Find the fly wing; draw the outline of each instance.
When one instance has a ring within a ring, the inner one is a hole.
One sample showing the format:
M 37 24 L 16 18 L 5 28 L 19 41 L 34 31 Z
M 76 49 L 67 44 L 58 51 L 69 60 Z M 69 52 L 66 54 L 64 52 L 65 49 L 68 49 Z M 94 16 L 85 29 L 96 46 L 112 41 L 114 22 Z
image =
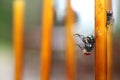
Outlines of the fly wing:
M 74 40 L 76 45 L 80 47 L 81 50 L 84 50 L 85 46 L 85 44 L 84 44 L 82 36 L 74 35 Z

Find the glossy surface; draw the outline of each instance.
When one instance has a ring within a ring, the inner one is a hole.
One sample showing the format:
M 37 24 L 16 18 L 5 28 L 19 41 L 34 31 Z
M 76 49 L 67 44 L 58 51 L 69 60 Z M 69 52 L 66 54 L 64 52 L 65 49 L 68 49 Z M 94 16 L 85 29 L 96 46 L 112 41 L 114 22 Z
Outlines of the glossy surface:
M 106 31 L 106 1 L 104 0 L 96 0 L 95 3 L 95 22 L 96 20 L 95 25 L 95 34 L 98 33 L 97 38 L 96 36 L 96 40 L 95 43 L 96 41 L 95 48 L 95 80 L 106 80 L 107 78 L 107 55 L 106 51 L 107 53 L 107 48 L 106 43 L 107 45 L 106 38 L 107 37 L 106 34 L 107 36 Z M 99 34 L 98 32 L 99 30 Z
M 66 62 L 67 76 L 67 80 L 75 80 L 75 48 L 74 44 L 72 31 L 74 19 L 74 15 L 70 5 L 70 0 L 68 0 L 67 5 L 67 9 L 66 24 L 66 44 L 65 42 L 66 46 L 66 55 L 65 59 L 66 57 Z
M 52 0 L 44 0 L 43 5 L 43 12 L 42 16 L 43 14 L 42 19 L 42 35 L 41 50 L 41 56 L 40 54 L 41 60 L 41 71 L 40 69 L 41 73 L 40 71 L 41 75 L 41 80 L 49 80 L 50 78 L 51 63 L 51 41 L 52 37 L 51 39 L 52 35 L 51 37 L 52 32 L 53 22 L 53 11 L 52 4 Z
M 107 80 L 113 80 L 113 77 L 112 72 L 113 74 L 112 69 L 112 58 L 113 60 L 112 55 L 112 48 L 113 50 L 112 46 L 112 42 L 113 44 L 112 40 L 113 26 L 114 25 L 109 25 L 107 31 Z M 111 4 L 112 0 L 107 0 L 107 10 L 112 10 L 112 2 Z M 113 14 L 114 14 L 114 13 L 113 12 Z
M 21 0 L 16 0 L 15 2 L 14 0 L 13 7 L 13 42 L 15 57 L 15 80 L 21 80 L 22 78 L 22 66 L 23 62 L 22 64 L 23 55 L 22 57 L 23 53 L 23 27 L 24 23 L 23 25 L 24 19 L 24 10 L 25 2 L 23 0 L 19 1 Z

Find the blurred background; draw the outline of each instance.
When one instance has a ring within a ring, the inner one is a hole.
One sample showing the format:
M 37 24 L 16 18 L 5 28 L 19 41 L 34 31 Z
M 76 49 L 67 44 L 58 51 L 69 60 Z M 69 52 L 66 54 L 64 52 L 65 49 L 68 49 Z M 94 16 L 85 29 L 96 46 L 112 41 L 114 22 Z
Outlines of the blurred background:
M 25 11 L 24 33 L 24 46 L 23 67 L 23 80 L 39 80 L 40 76 L 39 70 L 40 66 L 40 54 L 41 49 L 39 44 L 41 44 L 41 32 L 42 12 L 43 0 L 26 0 Z M 15 62 L 14 58 L 12 36 L 12 8 L 13 0 L 0 0 L 0 80 L 14 80 L 14 66 Z M 54 0 L 53 8 L 54 10 L 54 25 L 52 39 L 52 63 L 51 80 L 66 80 L 65 57 L 65 28 L 66 0 Z M 75 19 L 73 33 L 77 33 L 85 35 L 93 34 L 94 32 L 94 0 L 71 0 L 71 5 L 73 10 L 75 14 Z M 119 80 L 120 78 L 120 68 L 119 70 L 120 64 L 119 62 L 120 58 L 120 41 L 120 34 L 120 22 L 119 24 L 120 18 L 120 8 L 119 10 L 120 5 L 120 1 L 118 0 L 113 0 L 112 4 L 113 6 L 113 10 L 114 14 L 113 14 L 115 21 L 114 19 L 113 36 L 113 80 Z M 76 46 L 76 54 L 75 52 L 76 58 L 76 80 L 94 80 L 94 50 L 93 53 L 89 56 L 85 56 L 83 55 L 81 50 Z

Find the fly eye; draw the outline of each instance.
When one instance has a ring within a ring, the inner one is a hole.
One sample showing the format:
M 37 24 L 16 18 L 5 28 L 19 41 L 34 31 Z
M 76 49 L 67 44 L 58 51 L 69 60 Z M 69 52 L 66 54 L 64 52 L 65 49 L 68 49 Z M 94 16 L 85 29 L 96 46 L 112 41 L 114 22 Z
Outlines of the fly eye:
M 95 41 L 93 36 L 91 35 L 92 36 L 88 36 L 87 39 L 89 43 L 94 43 Z

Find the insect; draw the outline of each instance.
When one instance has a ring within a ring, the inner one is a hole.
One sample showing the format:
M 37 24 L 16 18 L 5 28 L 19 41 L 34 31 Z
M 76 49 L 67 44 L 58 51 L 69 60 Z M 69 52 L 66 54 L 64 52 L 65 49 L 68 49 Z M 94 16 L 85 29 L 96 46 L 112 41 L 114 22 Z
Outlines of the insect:
M 106 26 L 107 25 L 112 25 L 114 20 L 113 17 L 113 11 L 111 10 L 107 10 L 107 14 L 106 12 L 107 16 Z
M 95 37 L 97 37 L 97 36 L 100 31 L 98 31 L 97 35 L 94 37 L 93 35 L 83 36 L 85 35 L 75 34 L 74 36 L 78 41 L 78 43 L 76 43 L 77 47 L 78 45 L 80 49 L 83 50 L 85 55 L 90 55 L 92 50 L 93 50 L 95 42 Z M 106 23 L 107 29 L 108 27 L 108 26 L 113 24 L 114 19 L 113 18 L 113 11 L 111 10 L 107 10 L 106 17 L 107 15 Z
M 80 49 L 83 50 L 85 55 L 90 55 L 92 50 L 93 50 L 94 46 L 95 40 L 93 35 L 90 35 L 85 37 L 84 35 L 76 34 L 73 36 L 78 39 L 79 37 L 79 43 L 76 43 L 77 47 L 78 45 Z

